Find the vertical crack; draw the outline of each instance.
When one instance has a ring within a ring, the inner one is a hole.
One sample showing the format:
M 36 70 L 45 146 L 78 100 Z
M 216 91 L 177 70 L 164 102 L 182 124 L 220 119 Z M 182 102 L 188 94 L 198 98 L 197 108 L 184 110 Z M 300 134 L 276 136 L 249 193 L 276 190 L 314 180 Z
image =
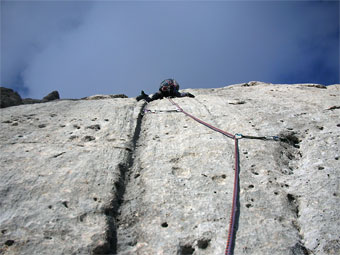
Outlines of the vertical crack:
M 277 162 L 281 169 L 281 173 L 286 176 L 290 175 L 294 178 L 293 176 L 298 166 L 297 162 L 301 159 L 300 140 L 296 132 L 292 131 L 293 132 L 284 132 L 280 134 L 280 145 L 276 154 L 276 158 Z M 301 233 L 301 227 L 299 223 L 300 209 L 299 196 L 291 193 L 287 193 L 286 198 L 290 209 L 293 215 L 292 226 L 296 230 L 298 237 L 294 246 L 290 247 L 291 254 L 296 255 L 307 255 L 311 253 L 304 245 L 304 237 Z
M 299 205 L 298 196 L 293 195 L 289 193 L 288 192 L 287 197 L 288 203 L 292 210 L 295 215 L 295 219 L 292 222 L 293 226 L 296 230 L 298 234 L 299 238 L 299 239 L 293 247 L 291 247 L 291 251 L 293 255 L 308 255 L 311 253 L 303 244 L 304 238 L 302 234 L 301 233 L 301 226 L 300 226 L 298 221 L 299 221 L 300 214 L 299 213 L 300 210 Z
M 114 197 L 110 203 L 110 205 L 104 209 L 104 213 L 106 217 L 106 227 L 107 225 L 106 233 L 105 242 L 98 246 L 93 249 L 93 254 L 117 254 L 117 219 L 120 206 L 123 204 L 124 198 L 125 193 L 128 180 L 127 176 L 134 163 L 134 156 L 136 148 L 140 135 L 144 109 L 147 103 L 144 103 L 141 107 L 138 115 L 133 137 L 131 142 L 132 148 L 128 150 L 127 149 L 128 153 L 125 162 L 118 165 L 119 174 L 119 178 L 114 184 L 113 191 Z

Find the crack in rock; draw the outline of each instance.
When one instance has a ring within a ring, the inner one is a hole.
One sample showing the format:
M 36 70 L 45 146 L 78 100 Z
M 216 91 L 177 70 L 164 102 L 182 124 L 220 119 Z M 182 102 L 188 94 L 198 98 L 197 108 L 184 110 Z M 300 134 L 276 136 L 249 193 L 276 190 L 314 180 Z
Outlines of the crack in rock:
M 137 122 L 135 128 L 133 137 L 131 141 L 132 145 L 132 149 L 127 149 L 125 148 L 128 153 L 125 163 L 118 165 L 119 173 L 119 179 L 114 183 L 113 192 L 115 196 L 112 200 L 109 206 L 104 209 L 104 213 L 106 216 L 107 224 L 108 228 L 106 234 L 106 242 L 94 248 L 93 251 L 94 254 L 117 254 L 117 244 L 118 240 L 117 233 L 117 228 L 119 224 L 119 219 L 117 218 L 119 215 L 119 210 L 124 202 L 124 196 L 126 189 L 127 184 L 129 180 L 130 171 L 134 163 L 134 155 L 137 143 L 139 139 L 141 131 L 141 127 L 143 116 L 144 109 L 146 105 L 145 103 L 141 108 L 137 118 Z

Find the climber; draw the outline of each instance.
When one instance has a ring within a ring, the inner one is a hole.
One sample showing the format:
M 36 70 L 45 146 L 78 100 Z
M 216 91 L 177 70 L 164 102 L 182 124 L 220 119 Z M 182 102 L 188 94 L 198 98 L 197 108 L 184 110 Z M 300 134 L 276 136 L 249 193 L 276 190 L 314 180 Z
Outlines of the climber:
M 142 90 L 141 95 L 136 98 L 137 102 L 143 99 L 149 102 L 154 101 L 152 100 L 162 99 L 165 97 L 195 97 L 191 93 L 185 92 L 180 93 L 179 90 L 179 85 L 176 80 L 172 79 L 167 79 L 163 81 L 162 81 L 160 85 L 159 91 L 154 94 L 153 94 L 151 98 Z

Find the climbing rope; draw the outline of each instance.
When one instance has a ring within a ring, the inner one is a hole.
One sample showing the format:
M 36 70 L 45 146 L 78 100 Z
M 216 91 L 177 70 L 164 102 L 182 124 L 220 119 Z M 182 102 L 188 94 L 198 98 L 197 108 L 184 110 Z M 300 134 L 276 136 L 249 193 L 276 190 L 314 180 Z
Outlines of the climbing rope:
M 227 132 L 217 128 L 201 120 L 190 114 L 186 112 L 176 103 L 170 98 L 167 99 L 172 103 L 172 104 L 176 106 L 178 110 L 191 118 L 207 127 L 228 137 L 234 139 L 235 137 L 236 136 Z
M 239 158 L 238 139 L 242 137 L 243 136 L 239 134 L 235 135 L 232 135 L 232 134 L 217 128 L 205 122 L 186 112 L 176 103 L 170 98 L 168 98 L 171 103 L 177 107 L 177 109 L 186 115 L 203 125 L 230 138 L 234 139 L 235 147 L 235 165 L 234 180 L 233 197 L 232 206 L 229 223 L 229 228 L 227 242 L 225 251 L 225 255 L 230 255 L 232 250 L 232 247 L 234 232 L 235 223 L 237 207 L 237 196 L 239 183 L 238 179 L 239 173 Z
M 232 246 L 234 238 L 234 230 L 236 217 L 237 205 L 238 196 L 239 182 L 239 151 L 238 140 L 242 138 L 254 139 L 279 141 L 281 139 L 276 136 L 265 136 L 261 137 L 251 136 L 247 136 L 240 134 L 232 134 L 215 127 L 205 122 L 186 112 L 176 103 L 170 98 L 167 99 L 174 105 L 178 110 L 201 124 L 234 140 L 235 148 L 234 156 L 235 158 L 234 184 L 233 191 L 233 196 L 232 207 L 230 216 L 228 236 L 225 251 L 225 255 L 229 255 L 232 254 Z

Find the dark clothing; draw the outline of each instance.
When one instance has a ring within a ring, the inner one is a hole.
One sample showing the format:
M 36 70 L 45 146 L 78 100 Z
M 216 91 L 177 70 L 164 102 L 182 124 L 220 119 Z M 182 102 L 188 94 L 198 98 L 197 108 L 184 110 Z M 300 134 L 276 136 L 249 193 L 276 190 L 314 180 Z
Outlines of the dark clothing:
M 192 94 L 188 93 L 180 93 L 179 91 L 175 91 L 172 93 L 168 93 L 170 94 L 159 92 L 155 92 L 157 93 L 153 94 L 150 100 L 151 101 L 159 99 L 163 99 L 165 97 L 188 97 L 193 96 Z
M 161 84 L 158 92 L 155 93 L 151 98 L 143 91 L 142 90 L 141 95 L 136 98 L 137 101 L 144 99 L 148 102 L 159 99 L 163 99 L 165 97 L 193 97 L 195 96 L 190 93 L 181 93 L 177 90 L 179 90 L 179 84 L 173 79 L 165 79 Z
M 180 93 L 179 91 L 175 91 L 172 93 L 165 93 L 160 91 L 153 94 L 151 98 L 146 94 L 142 91 L 141 95 L 136 98 L 137 101 L 139 101 L 143 99 L 149 102 L 156 100 L 161 99 L 168 97 L 193 97 L 195 96 L 190 93 Z

